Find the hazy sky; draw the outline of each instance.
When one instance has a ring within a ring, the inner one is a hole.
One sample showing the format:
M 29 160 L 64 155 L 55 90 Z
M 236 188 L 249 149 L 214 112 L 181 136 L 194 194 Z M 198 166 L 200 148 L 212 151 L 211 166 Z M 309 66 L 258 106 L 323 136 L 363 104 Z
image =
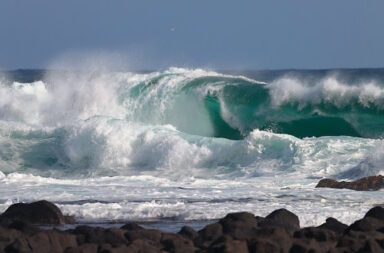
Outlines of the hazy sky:
M 296 0 L 266 1 L 186 0 L 156 0 L 150 1 L 108 0 L 0 0 L 0 68 L 4 69 L 49 67 L 58 59 L 87 57 L 94 55 L 109 55 L 111 59 L 117 58 L 129 67 L 139 69 L 163 68 L 169 66 L 204 67 L 219 69 L 261 69 L 306 68 L 361 67 L 384 67 L 384 0 Z

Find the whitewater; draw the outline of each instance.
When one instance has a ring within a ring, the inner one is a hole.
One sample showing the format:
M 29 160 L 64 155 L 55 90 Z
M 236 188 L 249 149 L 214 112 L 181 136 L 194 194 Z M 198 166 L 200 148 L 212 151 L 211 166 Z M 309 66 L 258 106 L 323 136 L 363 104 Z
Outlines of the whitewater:
M 323 177 L 348 180 L 384 173 L 384 85 L 382 72 L 356 73 L 348 77 L 342 72 L 320 73 L 283 72 L 270 77 L 242 74 L 226 74 L 200 69 L 171 68 L 161 71 L 144 73 L 116 71 L 42 71 L 38 76 L 28 77 L 28 72 L 19 71 L 17 76 L 5 71 L 0 76 L 0 212 L 4 211 L 12 203 L 45 199 L 58 204 L 65 214 L 73 215 L 82 223 L 96 223 L 126 221 L 157 221 L 198 222 L 221 218 L 229 212 L 248 211 L 263 216 L 278 208 L 286 208 L 298 215 L 303 226 L 322 224 L 330 216 L 348 224 L 359 218 L 373 206 L 383 204 L 384 198 L 382 191 L 360 192 L 350 190 L 320 189 L 314 187 Z

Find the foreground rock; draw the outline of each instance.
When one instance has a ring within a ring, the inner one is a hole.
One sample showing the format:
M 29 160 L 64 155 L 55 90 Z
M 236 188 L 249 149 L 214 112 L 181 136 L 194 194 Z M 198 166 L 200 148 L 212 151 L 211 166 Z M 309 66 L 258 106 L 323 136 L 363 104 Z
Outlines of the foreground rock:
M 339 182 L 333 179 L 324 179 L 320 180 L 316 187 L 317 188 L 329 188 L 346 189 L 350 189 L 360 191 L 365 191 L 378 190 L 382 188 L 384 188 L 384 176 L 378 175 L 380 176 L 373 176 L 365 177 L 355 181 L 349 182 L 345 181 L 341 181 Z
M 265 217 L 259 217 L 247 212 L 231 213 L 215 223 L 208 225 L 199 231 L 186 226 L 177 233 L 169 233 L 154 229 L 146 229 L 134 223 L 129 223 L 119 228 L 107 228 L 84 226 L 79 226 L 74 229 L 64 231 L 50 230 L 43 230 L 28 222 L 41 223 L 44 218 L 36 217 L 36 213 L 31 214 L 12 207 L 0 216 L 7 222 L 0 222 L 0 252 L 29 252 L 102 253 L 167 253 L 294 253 L 309 252 L 313 253 L 384 252 L 384 207 L 375 207 L 368 211 L 364 217 L 349 226 L 345 225 L 333 218 L 328 218 L 325 223 L 317 227 L 300 228 L 298 217 L 290 211 L 283 209 L 276 210 Z M 54 212 L 58 216 L 54 218 L 51 217 L 44 221 L 58 224 L 66 221 L 55 208 L 51 210 L 52 204 L 44 202 L 43 206 Z M 30 207 L 41 206 L 41 204 L 32 203 L 24 206 L 31 211 Z

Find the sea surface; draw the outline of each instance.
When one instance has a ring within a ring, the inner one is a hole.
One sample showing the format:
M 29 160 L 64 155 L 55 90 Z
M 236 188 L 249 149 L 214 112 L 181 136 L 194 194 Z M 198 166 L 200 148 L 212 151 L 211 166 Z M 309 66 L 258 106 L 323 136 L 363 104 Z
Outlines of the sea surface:
M 19 70 L 0 73 L 0 212 L 13 203 L 45 199 L 58 204 L 65 214 L 74 215 L 80 223 L 99 224 L 135 221 L 176 230 L 175 226 L 187 224 L 197 227 L 222 217 L 229 212 L 246 211 L 263 216 L 278 208 L 286 208 L 298 215 L 302 226 L 319 225 L 330 215 L 348 224 L 364 215 L 372 206 L 384 204 L 384 191 L 359 192 L 350 190 L 315 189 L 317 182 L 324 177 L 352 180 L 365 176 L 384 174 L 384 69 L 252 71 L 214 71 L 199 69 L 171 68 L 152 72 L 102 71 Z

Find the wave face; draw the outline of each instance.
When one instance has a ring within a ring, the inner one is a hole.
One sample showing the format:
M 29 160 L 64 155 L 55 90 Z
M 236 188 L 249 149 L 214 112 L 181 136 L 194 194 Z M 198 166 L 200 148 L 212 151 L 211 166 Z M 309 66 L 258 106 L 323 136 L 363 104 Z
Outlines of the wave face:
M 56 201 L 69 213 L 88 219 L 131 219 L 173 217 L 184 219 L 210 219 L 238 209 L 241 201 L 251 211 L 257 207 L 265 215 L 277 203 L 281 207 L 289 207 L 304 215 L 310 204 L 315 209 L 330 202 L 339 208 L 340 219 L 355 219 L 360 212 L 362 202 L 367 210 L 373 201 L 370 195 L 353 195 L 354 203 L 350 198 L 323 191 L 321 200 L 313 188 L 318 179 L 324 177 L 350 179 L 383 173 L 384 144 L 382 138 L 384 131 L 384 87 L 380 78 L 347 78 L 335 73 L 296 75 L 283 72 L 259 81 L 240 75 L 229 75 L 198 69 L 172 68 L 164 71 L 147 73 L 113 72 L 69 72 L 59 71 L 6 73 L 0 80 L 0 178 L 4 201 L 0 198 L 0 209 L 15 201 L 42 198 Z M 86 213 L 83 205 L 94 207 L 94 212 Z M 215 213 L 206 211 L 207 207 L 214 207 Z M 16 188 L 20 199 L 13 199 Z M 217 212 L 218 202 L 224 208 Z M 306 221 L 312 225 L 309 213 Z M 107 208 L 113 213 L 102 213 Z M 119 213 L 122 208 L 126 213 Z

